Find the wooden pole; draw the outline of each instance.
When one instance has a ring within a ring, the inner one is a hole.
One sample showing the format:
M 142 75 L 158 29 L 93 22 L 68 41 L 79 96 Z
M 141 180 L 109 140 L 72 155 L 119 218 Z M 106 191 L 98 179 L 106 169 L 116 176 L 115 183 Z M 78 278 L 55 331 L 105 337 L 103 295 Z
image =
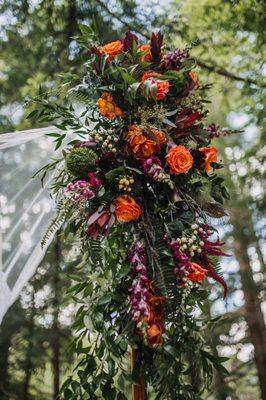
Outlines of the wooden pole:
M 132 387 L 132 400 L 147 400 L 147 397 L 145 385 L 144 376 L 141 370 L 140 373 L 139 381 L 137 384 L 133 384 Z M 131 364 L 132 372 L 135 365 L 138 355 L 138 349 L 134 348 L 132 348 L 131 357 Z

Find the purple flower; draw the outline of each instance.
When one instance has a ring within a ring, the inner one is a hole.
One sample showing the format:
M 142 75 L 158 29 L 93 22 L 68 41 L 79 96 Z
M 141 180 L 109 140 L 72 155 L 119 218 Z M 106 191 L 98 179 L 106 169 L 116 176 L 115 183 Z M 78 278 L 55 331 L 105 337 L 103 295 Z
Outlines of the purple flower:
M 182 285 L 185 283 L 185 279 L 188 274 L 193 271 L 191 267 L 190 259 L 188 255 L 184 252 L 181 249 L 180 243 L 176 240 L 174 239 L 170 240 L 166 235 L 165 239 L 167 244 L 167 247 L 171 249 L 173 253 L 173 257 L 175 262 L 174 272 L 178 281 L 179 284 Z
M 138 40 L 137 36 L 133 33 L 129 31 L 127 31 L 123 40 L 123 47 L 124 51 L 131 51 L 132 49 L 133 43 L 134 41 L 137 45 L 138 44 Z
M 156 156 L 152 155 L 151 157 L 146 159 L 142 160 L 142 167 L 145 173 L 151 177 L 154 181 L 168 183 L 171 188 L 172 186 L 172 182 L 170 178 L 170 175 L 165 173 L 164 169 L 163 169 L 161 160 Z
M 94 188 L 94 189 L 98 189 L 102 184 L 102 181 L 98 178 L 97 177 L 95 173 L 91 172 L 88 173 L 89 178 L 89 182 L 90 186 Z
M 209 136 L 211 139 L 215 137 L 219 137 L 219 132 L 220 126 L 216 124 L 213 123 L 209 125 L 206 129 L 206 130 L 209 134 Z
M 102 183 L 97 177 L 94 173 L 89 173 L 89 181 L 81 180 L 79 180 L 73 183 L 69 183 L 66 188 L 65 193 L 66 197 L 70 198 L 74 201 L 86 200 L 90 200 L 94 198 L 102 185 Z
M 132 283 L 130 290 L 129 288 L 130 296 L 131 312 L 133 320 L 137 322 L 143 317 L 148 316 L 149 312 L 148 307 L 148 300 L 151 295 L 149 288 L 149 282 L 146 265 L 147 262 L 146 257 L 146 253 L 144 248 L 141 242 L 136 242 L 132 249 L 129 252 L 129 259 L 131 266 L 132 271 L 136 276 Z
M 187 49 L 183 50 L 177 49 L 173 50 L 175 51 L 169 53 L 164 56 L 163 57 L 160 64 L 160 69 L 165 70 L 179 70 L 182 66 L 183 61 L 188 58 L 189 54 Z

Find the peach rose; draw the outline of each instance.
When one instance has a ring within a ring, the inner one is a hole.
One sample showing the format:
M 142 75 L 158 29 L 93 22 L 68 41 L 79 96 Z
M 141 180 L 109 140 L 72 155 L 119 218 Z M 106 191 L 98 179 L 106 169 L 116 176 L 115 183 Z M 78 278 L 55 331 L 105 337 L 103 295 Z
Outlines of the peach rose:
M 170 167 L 170 173 L 175 174 L 179 174 L 186 173 L 192 168 L 193 162 L 193 158 L 188 150 L 182 145 L 178 145 L 178 146 L 171 148 L 171 149 L 167 155 L 166 158 L 167 163 Z
M 111 42 L 101 47 L 101 52 L 108 55 L 110 60 L 114 58 L 117 55 L 123 52 L 123 44 L 120 40 L 116 40 L 118 41 Z
M 205 169 L 207 173 L 211 171 L 212 168 L 210 163 L 217 162 L 217 159 L 218 151 L 215 147 L 211 146 L 209 147 L 205 147 L 200 149 L 200 150 L 203 154 L 204 155 Z
M 156 80 L 151 78 L 159 78 L 163 75 L 155 72 L 149 72 L 151 73 L 146 73 L 143 75 L 141 80 L 143 84 L 147 80 L 151 81 L 152 84 L 156 85 L 157 89 L 156 99 L 159 100 L 160 100 L 164 99 L 169 91 L 170 87 L 170 83 L 168 81 L 164 80 Z
M 150 128 L 151 132 L 153 133 L 160 145 L 165 145 L 167 143 L 167 139 L 164 133 L 154 128 Z
M 112 120 L 118 116 L 123 116 L 123 113 L 119 106 L 114 103 L 112 94 L 107 92 L 104 92 L 100 98 L 99 98 L 97 103 L 101 114 L 107 118 L 111 120 Z
M 160 145 L 156 142 L 153 140 L 146 137 L 141 128 L 136 125 L 130 125 L 128 128 L 128 132 L 126 138 L 129 147 L 133 152 L 135 158 L 138 159 L 146 158 L 150 157 L 153 153 L 158 152 L 160 149 Z M 158 137 L 158 142 L 162 141 L 161 135 L 158 134 L 159 131 L 156 131 L 155 136 Z M 160 140 L 159 139 L 160 136 Z
M 207 270 L 203 268 L 198 264 L 193 262 L 191 262 L 191 266 L 193 270 L 193 272 L 190 272 L 187 277 L 188 277 L 188 279 L 194 283 L 200 282 L 204 279 L 206 274 L 207 274 Z
M 145 52 L 145 54 L 141 57 L 141 61 L 145 62 L 149 62 L 153 60 L 152 59 L 151 48 L 149 44 L 144 44 L 139 47 L 139 50 Z
M 128 222 L 137 220 L 140 217 L 141 213 L 141 208 L 136 202 L 133 198 L 127 195 L 123 195 L 119 197 L 118 197 L 115 202 L 115 213 L 118 220 L 118 221 L 123 222 Z
M 148 342 L 151 345 L 158 345 L 162 344 L 162 336 L 164 332 L 164 326 L 158 323 L 154 323 L 150 325 L 147 330 Z

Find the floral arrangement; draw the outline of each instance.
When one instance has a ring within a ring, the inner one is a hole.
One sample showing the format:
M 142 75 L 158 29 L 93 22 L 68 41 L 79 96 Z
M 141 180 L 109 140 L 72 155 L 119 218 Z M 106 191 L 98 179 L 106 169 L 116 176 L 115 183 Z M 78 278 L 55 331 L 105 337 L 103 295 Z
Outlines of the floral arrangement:
M 227 285 L 217 269 L 217 257 L 226 255 L 221 248 L 222 244 L 210 221 L 224 215 L 222 202 L 229 197 L 219 170 L 223 167 L 217 148 L 211 144 L 212 139 L 230 132 L 214 124 L 206 126 L 208 85 L 203 84 L 194 70 L 196 64 L 189 54 L 190 48 L 167 50 L 161 33 L 152 33 L 150 43 L 142 43 L 134 33 L 127 32 L 124 38 L 104 45 L 92 42 L 89 28 L 83 26 L 81 43 L 87 48 L 85 68 L 87 72 L 82 84 L 69 90 L 69 98 L 74 95 L 77 104 L 84 93 L 88 95 L 83 107 L 57 105 L 47 94 L 34 100 L 38 107 L 30 115 L 43 121 L 53 121 L 63 132 L 52 134 L 58 149 L 69 131 L 74 132 L 76 136 L 63 151 L 63 168 L 61 163 L 53 185 L 59 204 L 58 216 L 54 224 L 57 228 L 62 222 L 64 234 L 79 240 L 82 256 L 77 282 L 71 292 L 79 305 L 75 326 L 77 330 L 76 350 L 81 357 L 76 372 L 62 387 L 62 397 L 69 399 L 127 399 L 128 384 L 145 385 L 145 391 L 152 394 L 154 399 L 201 399 L 202 388 L 208 386 L 213 366 L 221 372 L 223 359 L 213 356 L 204 340 L 204 329 L 208 329 L 210 322 L 208 318 L 197 318 L 195 308 L 202 307 L 214 281 L 220 283 L 226 297 Z M 132 372 L 127 367 L 128 352 L 131 347 L 138 350 Z M 58 161 L 43 168 L 44 173 L 56 167 Z M 198 382 L 194 383 L 196 366 Z

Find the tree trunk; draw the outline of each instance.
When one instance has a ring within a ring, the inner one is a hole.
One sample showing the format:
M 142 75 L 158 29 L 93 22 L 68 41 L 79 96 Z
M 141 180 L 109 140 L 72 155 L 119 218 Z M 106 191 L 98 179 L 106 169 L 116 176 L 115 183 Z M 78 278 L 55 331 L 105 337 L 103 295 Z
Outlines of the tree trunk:
M 8 378 L 9 358 L 9 350 L 11 343 L 11 338 L 10 336 L 4 339 L 0 344 L 0 395 L 0 399 L 4 394 L 4 392 L 8 390 Z
M 52 283 L 53 287 L 53 294 L 54 292 L 52 307 L 53 305 L 53 315 L 52 338 L 52 358 L 53 380 L 53 397 L 55 400 L 58 398 L 60 387 L 60 338 L 59 315 L 60 308 L 59 293 L 60 279 L 59 274 L 61 255 L 61 248 L 60 239 L 58 234 L 55 240 L 54 252 L 55 258 L 55 263 L 53 271 Z
M 226 400 L 228 397 L 229 393 L 228 384 L 226 383 L 224 375 L 220 373 L 216 370 L 214 370 L 214 379 L 213 383 L 214 391 L 214 395 L 216 400 Z M 219 346 L 219 332 L 215 329 L 215 325 L 214 327 L 214 331 L 211 331 L 211 333 L 207 335 L 206 339 L 212 351 L 212 354 L 216 357 L 220 356 L 219 355 L 217 349 L 218 344 Z M 211 312 L 210 301 L 211 300 L 207 299 L 204 303 L 205 314 L 210 318 L 212 317 Z M 207 288 L 207 284 L 205 282 L 205 288 Z
M 33 342 L 34 326 L 35 304 L 34 305 L 35 293 L 33 289 L 31 296 L 31 300 L 30 313 L 28 324 L 28 343 L 26 352 L 25 365 L 25 377 L 23 389 L 23 395 L 22 399 L 24 400 L 28 400 L 29 398 L 29 392 L 30 382 L 32 370 L 32 350 Z
M 245 235 L 245 228 L 246 220 L 241 217 L 233 214 L 231 220 L 234 227 L 234 244 L 233 244 L 235 256 L 239 264 L 240 269 L 240 273 L 245 302 L 245 316 L 248 326 L 250 334 L 250 340 L 254 347 L 254 354 L 255 362 L 257 367 L 262 399 L 266 400 L 266 328 L 258 296 L 258 291 L 253 278 L 253 274 L 248 253 L 248 239 Z

